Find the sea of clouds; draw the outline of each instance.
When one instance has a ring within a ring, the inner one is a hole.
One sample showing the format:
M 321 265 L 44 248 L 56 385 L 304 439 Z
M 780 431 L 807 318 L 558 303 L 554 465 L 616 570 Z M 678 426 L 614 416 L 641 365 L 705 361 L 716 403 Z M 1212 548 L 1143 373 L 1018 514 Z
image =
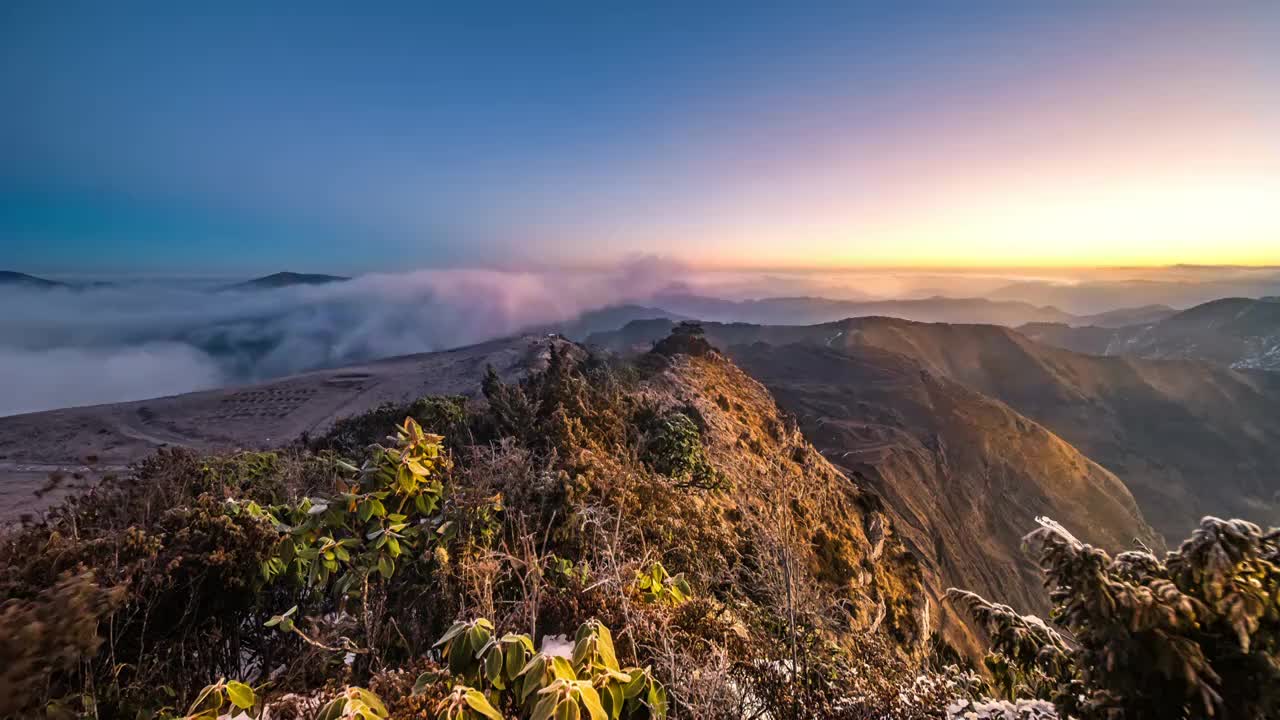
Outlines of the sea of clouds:
M 371 274 L 331 284 L 270 289 L 220 290 L 203 283 L 169 281 L 119 282 L 103 286 L 45 289 L 0 287 L 0 375 L 8 388 L 0 397 L 0 415 L 161 396 L 265 379 L 302 371 L 400 355 L 458 347 L 572 319 L 587 310 L 648 297 L 679 278 L 680 268 L 657 262 L 638 262 L 602 272 L 515 272 L 491 270 L 427 270 L 395 274 Z

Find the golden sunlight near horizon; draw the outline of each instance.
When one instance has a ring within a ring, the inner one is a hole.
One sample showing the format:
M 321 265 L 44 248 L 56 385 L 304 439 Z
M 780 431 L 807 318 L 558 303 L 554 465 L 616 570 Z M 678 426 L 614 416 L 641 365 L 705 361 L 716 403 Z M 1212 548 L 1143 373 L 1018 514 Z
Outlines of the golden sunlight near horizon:
M 1053 194 L 1041 192 L 1007 193 L 993 202 L 952 208 L 885 234 L 888 248 L 911 247 L 910 262 L 957 266 L 1160 266 L 1180 263 L 1258 265 L 1280 263 L 1280 179 L 1255 177 L 1251 178 L 1196 178 L 1164 183 L 1120 183 Z
M 1009 189 L 964 197 L 920 208 L 917 214 L 895 212 L 893 217 L 851 217 L 833 222 L 812 222 L 746 231 L 736 236 L 731 256 L 704 257 L 705 265 L 731 265 L 749 255 L 762 266 L 849 267 L 1005 268 L 1157 267 L 1181 264 L 1261 266 L 1280 264 L 1280 177 L 1243 175 L 1130 181 Z

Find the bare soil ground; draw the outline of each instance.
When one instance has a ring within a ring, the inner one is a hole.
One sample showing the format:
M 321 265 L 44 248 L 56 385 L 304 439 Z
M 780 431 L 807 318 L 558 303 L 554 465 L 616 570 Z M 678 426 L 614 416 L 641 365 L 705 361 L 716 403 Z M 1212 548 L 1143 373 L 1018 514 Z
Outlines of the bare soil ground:
M 0 417 L 0 522 L 8 522 L 50 506 L 66 494 L 82 489 L 106 474 L 117 473 L 161 447 L 184 447 L 202 451 L 269 448 L 288 444 L 304 435 L 322 433 L 338 418 L 359 414 L 387 402 L 402 403 L 430 394 L 476 394 L 487 366 L 492 365 L 503 377 L 516 377 L 545 359 L 547 344 L 545 338 L 526 336 L 447 351 L 400 357 L 357 366 L 306 373 L 260 384 L 137 401 Z

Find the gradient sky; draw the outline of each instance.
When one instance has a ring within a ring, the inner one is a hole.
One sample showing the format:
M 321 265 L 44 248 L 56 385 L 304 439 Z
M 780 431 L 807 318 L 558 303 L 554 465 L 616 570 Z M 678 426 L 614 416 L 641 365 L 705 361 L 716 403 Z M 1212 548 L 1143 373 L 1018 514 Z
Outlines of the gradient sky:
M 12 1 L 0 5 L 0 268 L 40 272 L 254 272 L 281 269 L 340 272 L 462 265 L 593 265 L 651 253 L 709 267 L 947 266 L 1067 266 L 1187 263 L 1280 263 L 1280 3 L 1117 2 L 757 3 L 481 2 L 447 10 L 442 3 L 206 3 L 54 2 Z

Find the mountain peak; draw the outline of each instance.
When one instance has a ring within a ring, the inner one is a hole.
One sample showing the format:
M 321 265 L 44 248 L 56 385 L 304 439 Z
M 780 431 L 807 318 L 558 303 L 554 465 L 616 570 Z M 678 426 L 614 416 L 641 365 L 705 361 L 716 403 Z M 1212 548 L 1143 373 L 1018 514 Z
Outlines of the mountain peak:
M 352 279 L 349 277 L 324 274 L 306 273 L 300 273 L 288 271 L 282 271 L 229 286 L 225 289 L 271 289 L 304 285 L 321 285 L 346 281 Z
M 54 281 L 24 273 L 14 271 L 0 270 L 0 286 L 7 286 L 31 288 L 48 289 L 67 287 L 65 283 Z

